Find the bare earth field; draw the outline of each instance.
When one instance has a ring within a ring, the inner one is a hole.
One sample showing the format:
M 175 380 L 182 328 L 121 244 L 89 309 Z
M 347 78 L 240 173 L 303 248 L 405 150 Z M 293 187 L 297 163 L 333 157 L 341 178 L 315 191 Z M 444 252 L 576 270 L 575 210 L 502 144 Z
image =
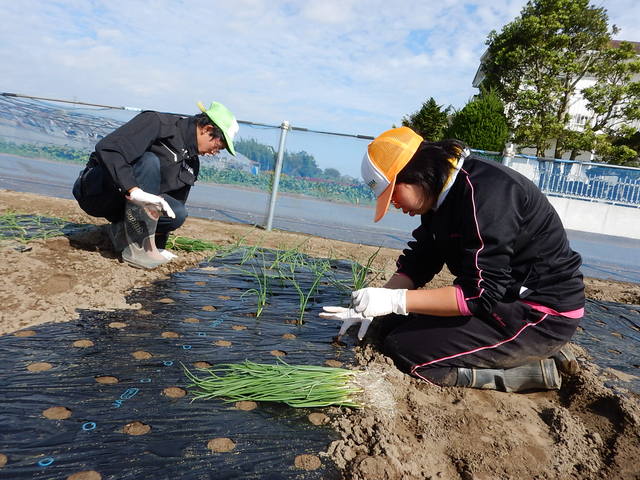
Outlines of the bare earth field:
M 455 388 L 441 388 L 426 384 L 401 373 L 368 343 L 357 348 L 358 368 L 371 373 L 371 384 L 367 387 L 369 407 L 359 410 L 327 408 L 332 424 L 342 436 L 317 455 L 331 458 L 349 479 L 621 479 L 640 479 L 640 400 L 634 393 L 618 395 L 603 386 L 607 373 L 589 362 L 588 351 L 572 346 L 581 360 L 582 370 L 574 377 L 564 377 L 561 391 L 518 394 Z M 100 226 L 105 222 L 85 215 L 73 201 L 0 190 L 0 212 L 30 213 L 97 225 L 85 233 L 30 242 L 27 250 L 16 249 L 17 244 L 7 241 L 0 243 L 1 298 L 0 335 L 6 335 L 47 322 L 62 322 L 77 319 L 80 309 L 109 310 L 139 308 L 126 302 L 128 292 L 198 264 L 207 254 L 181 252 L 178 259 L 153 271 L 138 270 L 120 262 L 111 251 L 108 239 Z M 287 248 L 302 245 L 301 250 L 309 255 L 357 260 L 363 263 L 378 248 L 285 232 L 268 232 L 249 226 L 189 218 L 178 234 L 224 245 L 232 245 L 243 239 L 245 244 L 276 248 Z M 587 279 L 587 296 L 595 299 L 640 305 L 640 285 L 592 279 Z M 382 249 L 376 259 L 376 267 L 384 270 L 386 278 L 392 274 L 398 250 Z M 443 273 L 431 284 L 446 285 L 452 281 L 449 275 Z

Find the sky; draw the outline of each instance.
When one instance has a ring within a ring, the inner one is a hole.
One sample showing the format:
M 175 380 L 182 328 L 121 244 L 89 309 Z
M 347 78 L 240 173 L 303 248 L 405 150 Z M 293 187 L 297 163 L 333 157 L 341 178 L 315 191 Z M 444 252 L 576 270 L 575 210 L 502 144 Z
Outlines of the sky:
M 416 111 L 431 96 L 441 105 L 461 109 L 476 91 L 471 85 L 490 30 L 499 30 L 518 15 L 526 0 L 440 0 L 436 1 L 340 0 L 289 1 L 275 0 L 196 1 L 190 0 L 20 0 L 1 0 L 2 24 L 0 31 L 0 91 L 45 97 L 190 114 L 197 113 L 196 101 L 220 101 L 229 107 L 239 120 L 278 125 L 286 119 L 292 126 L 325 131 L 374 136 L 401 122 L 401 118 Z M 366 142 L 292 132 L 287 139 L 287 149 L 310 151 L 323 169 L 331 166 L 355 177 Z M 607 9 L 611 23 L 622 29 L 616 38 L 640 42 L 640 0 L 595 0 L 590 3 Z M 279 130 L 264 131 L 243 127 L 245 135 L 278 144 Z

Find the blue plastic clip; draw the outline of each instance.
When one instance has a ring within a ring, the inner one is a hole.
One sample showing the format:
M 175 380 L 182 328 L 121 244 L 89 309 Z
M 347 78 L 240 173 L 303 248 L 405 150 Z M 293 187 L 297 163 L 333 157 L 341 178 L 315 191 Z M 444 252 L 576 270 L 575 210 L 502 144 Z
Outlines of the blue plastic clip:
M 168 361 L 164 361 L 163 364 L 166 366 L 171 366 L 175 363 L 173 361 L 169 360 Z
M 82 425 L 82 429 L 85 431 L 89 431 L 95 429 L 96 427 L 96 423 L 92 422 L 87 422 Z

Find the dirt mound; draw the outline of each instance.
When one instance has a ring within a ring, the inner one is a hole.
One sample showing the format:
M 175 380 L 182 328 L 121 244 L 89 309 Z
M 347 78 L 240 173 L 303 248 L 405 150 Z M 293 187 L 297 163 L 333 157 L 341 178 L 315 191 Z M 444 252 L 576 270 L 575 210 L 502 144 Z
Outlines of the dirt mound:
M 565 384 L 560 392 L 544 392 L 524 394 L 508 394 L 499 392 L 434 386 L 400 373 L 388 359 L 368 346 L 360 349 L 359 358 L 366 371 L 379 371 L 377 383 L 369 386 L 383 399 L 391 394 L 392 402 L 369 403 L 366 409 L 346 412 L 335 409 L 334 427 L 341 433 L 342 439 L 334 442 L 327 452 L 345 472 L 345 478 L 356 479 L 504 479 L 525 478 L 548 479 L 633 479 L 640 475 L 635 458 L 640 452 L 640 410 L 636 399 L 616 395 L 599 382 L 597 367 L 585 363 L 577 376 L 564 379 Z

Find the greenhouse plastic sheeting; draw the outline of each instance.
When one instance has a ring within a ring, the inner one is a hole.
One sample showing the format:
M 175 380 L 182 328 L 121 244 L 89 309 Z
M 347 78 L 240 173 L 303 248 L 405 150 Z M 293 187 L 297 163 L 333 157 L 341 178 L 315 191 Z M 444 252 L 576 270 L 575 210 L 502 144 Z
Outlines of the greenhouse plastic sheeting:
M 321 304 L 342 304 L 346 299 L 345 291 L 325 280 L 311 300 L 302 325 L 295 324 L 299 316 L 297 291 L 285 282 L 272 278 L 270 303 L 259 318 L 255 318 L 256 296 L 246 291 L 257 286 L 250 272 L 261 269 L 255 258 L 242 264 L 242 255 L 237 254 L 208 262 L 133 294 L 129 301 L 141 303 L 142 310 L 110 312 L 83 311 L 78 320 L 66 323 L 47 323 L 0 338 L 1 373 L 0 452 L 7 460 L 0 477 L 10 479 L 65 479 L 76 472 L 98 472 L 101 479 L 284 479 L 339 478 L 334 465 L 324 456 L 318 469 L 308 471 L 295 467 L 295 457 L 302 454 L 319 455 L 337 436 L 328 426 L 314 426 L 307 417 L 311 413 L 322 409 L 296 409 L 279 404 L 259 403 L 255 410 L 245 411 L 221 400 L 192 400 L 192 392 L 178 399 L 169 394 L 189 389 L 181 363 L 193 371 L 195 362 L 207 362 L 212 365 L 246 360 L 272 364 L 278 361 L 275 355 L 291 364 L 322 365 L 331 359 L 348 365 L 352 360 L 352 348 L 331 343 L 340 325 L 316 316 Z M 208 449 L 208 441 L 218 438 L 229 439 L 235 443 L 235 449 L 221 454 Z M 345 280 L 352 274 L 348 263 L 334 262 L 330 274 L 332 281 Z M 311 287 L 312 275 L 298 267 L 296 279 L 304 289 Z

